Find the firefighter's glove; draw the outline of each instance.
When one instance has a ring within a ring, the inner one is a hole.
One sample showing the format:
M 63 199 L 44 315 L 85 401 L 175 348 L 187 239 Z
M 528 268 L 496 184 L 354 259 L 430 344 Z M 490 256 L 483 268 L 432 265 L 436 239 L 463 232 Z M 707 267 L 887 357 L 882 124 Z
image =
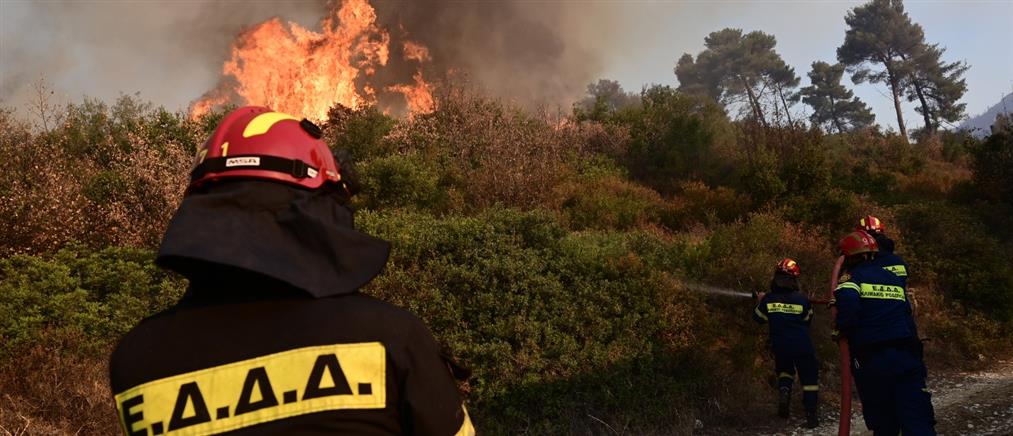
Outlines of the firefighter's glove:
M 836 298 L 830 298 L 830 299 L 827 304 L 827 307 L 830 308 L 834 307 L 836 304 Z

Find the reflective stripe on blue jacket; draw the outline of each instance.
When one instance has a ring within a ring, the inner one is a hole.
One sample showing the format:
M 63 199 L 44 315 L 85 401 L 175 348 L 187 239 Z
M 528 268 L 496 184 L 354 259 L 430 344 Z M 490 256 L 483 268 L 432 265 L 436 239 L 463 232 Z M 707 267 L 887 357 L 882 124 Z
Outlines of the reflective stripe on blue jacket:
M 837 308 L 837 328 L 850 339 L 853 348 L 859 348 L 868 345 L 892 340 L 917 337 L 910 307 L 906 293 L 906 279 L 884 268 L 877 260 L 863 262 L 849 270 L 850 277 L 846 277 L 838 286 L 835 292 Z

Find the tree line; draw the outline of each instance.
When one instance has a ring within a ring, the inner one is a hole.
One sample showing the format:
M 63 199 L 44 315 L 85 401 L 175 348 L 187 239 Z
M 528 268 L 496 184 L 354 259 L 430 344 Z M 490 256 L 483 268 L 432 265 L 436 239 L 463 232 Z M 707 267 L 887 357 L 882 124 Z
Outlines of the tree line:
M 916 111 L 923 117 L 924 127 L 917 133 L 932 135 L 946 123 L 954 123 L 965 117 L 965 104 L 959 102 L 967 89 L 964 75 L 970 66 L 961 61 L 947 62 L 942 58 L 946 48 L 926 41 L 923 28 L 912 20 L 905 10 L 902 0 L 873 0 L 849 11 L 844 20 L 848 26 L 843 43 L 836 50 L 837 64 L 814 60 L 808 73 L 811 85 L 799 88 L 800 78 L 776 50 L 776 37 L 761 31 L 744 33 L 742 29 L 728 28 L 710 33 L 705 39 L 705 49 L 694 56 L 686 52 L 677 62 L 674 72 L 678 79 L 680 92 L 709 97 L 745 118 L 752 119 L 764 126 L 795 123 L 791 108 L 801 102 L 813 109 L 808 121 L 830 133 L 843 133 L 873 126 L 875 118 L 868 106 L 841 82 L 846 71 L 854 84 L 870 83 L 887 85 L 891 92 L 901 137 L 908 138 L 908 128 L 901 109 L 901 99 L 916 103 Z M 629 104 L 631 98 L 613 81 L 603 80 L 588 87 L 589 98 L 577 104 L 577 111 L 591 113 Z

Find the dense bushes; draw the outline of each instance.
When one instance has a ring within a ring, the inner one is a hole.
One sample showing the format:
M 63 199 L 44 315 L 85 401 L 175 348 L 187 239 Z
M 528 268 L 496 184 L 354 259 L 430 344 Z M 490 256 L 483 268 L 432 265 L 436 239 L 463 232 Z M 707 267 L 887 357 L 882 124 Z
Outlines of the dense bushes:
M 1013 206 L 1013 132 L 1000 132 L 993 135 L 972 150 L 973 156 L 974 180 L 980 190 L 980 195 L 992 201 L 1001 201 Z
M 927 203 L 902 207 L 898 214 L 899 223 L 905 230 L 905 241 L 917 255 L 912 263 L 915 271 L 931 271 L 941 291 L 961 302 L 968 307 L 976 309 L 995 319 L 1006 322 L 1013 321 L 1013 299 L 1010 294 L 1013 289 L 1013 269 L 1008 252 L 1004 251 L 1000 243 L 981 223 L 975 215 L 959 207 L 940 203 Z
M 488 99 L 454 94 L 440 101 L 435 112 L 399 121 L 373 109 L 334 108 L 324 126 L 327 143 L 354 152 L 364 188 L 354 203 L 360 228 L 393 242 L 392 262 L 365 291 L 412 310 L 426 321 L 442 344 L 476 372 L 464 389 L 478 425 L 487 433 L 681 433 L 696 419 L 738 422 L 768 414 L 754 399 L 769 396 L 764 338 L 749 318 L 750 300 L 708 296 L 692 290 L 703 284 L 746 291 L 766 289 L 772 266 L 782 257 L 794 257 L 803 267 L 803 289 L 822 297 L 833 261 L 832 244 L 865 213 L 880 215 L 912 268 L 911 286 L 919 297 L 919 325 L 930 338 L 929 355 L 957 359 L 1001 351 L 1013 321 L 1010 204 L 1002 199 L 1005 139 L 993 137 L 980 146 L 947 140 L 914 144 L 871 130 L 831 136 L 797 126 L 765 127 L 729 120 L 718 105 L 662 87 L 645 89 L 637 104 L 602 108 L 585 119 L 545 119 Z M 0 390 L 11 393 L 12 410 L 0 407 L 0 425 L 40 410 L 54 428 L 103 433 L 112 422 L 81 424 L 58 409 L 86 415 L 102 408 L 85 401 L 104 381 L 104 371 L 84 372 L 93 379 L 58 401 L 39 378 L 98 365 L 110 344 L 139 319 L 177 300 L 186 283 L 151 266 L 151 254 L 185 185 L 193 150 L 221 118 L 220 112 L 192 121 L 125 97 L 112 106 L 90 101 L 66 108 L 62 123 L 47 131 L 34 131 L 8 111 L 0 111 L 0 152 L 9 175 L 0 181 L 0 366 L 37 369 L 0 372 Z M 825 312 L 814 330 L 828 387 L 835 370 Z
M 413 212 L 364 213 L 357 218 L 363 229 L 395 243 L 390 269 L 369 287 L 369 291 L 418 312 L 458 356 L 477 371 L 469 386 L 477 418 L 490 433 L 525 431 L 535 433 L 601 430 L 600 425 L 585 416 L 590 413 L 614 426 L 623 424 L 641 429 L 670 427 L 678 417 L 668 407 L 687 393 L 658 387 L 688 384 L 691 380 L 675 368 L 680 351 L 695 348 L 693 306 L 697 299 L 678 288 L 665 271 L 671 268 L 665 257 L 679 248 L 642 233 L 570 233 L 548 212 L 522 212 L 492 209 L 478 216 L 439 219 Z M 609 394 L 609 389 L 649 389 L 656 395 L 617 391 L 618 399 Z M 647 372 L 619 368 L 650 368 Z
M 130 97 L 123 97 L 112 107 L 94 101 L 68 106 L 62 126 L 33 136 L 26 125 L 19 123 L 10 111 L 0 111 L 0 153 L 3 157 L 6 175 L 0 181 L 0 254 L 53 252 L 71 240 L 79 240 L 94 248 L 108 245 L 151 246 L 157 243 L 185 187 L 195 145 L 206 131 L 206 125 L 138 103 Z
M 0 260 L 0 356 L 25 345 L 38 344 L 40 338 L 58 339 L 65 337 L 80 338 L 66 344 L 74 347 L 66 352 L 87 354 L 105 350 L 110 341 L 124 333 L 144 317 L 173 303 L 181 296 L 184 286 L 183 280 L 154 266 L 152 253 L 143 249 L 113 248 L 94 251 L 73 243 L 49 256 L 16 255 Z

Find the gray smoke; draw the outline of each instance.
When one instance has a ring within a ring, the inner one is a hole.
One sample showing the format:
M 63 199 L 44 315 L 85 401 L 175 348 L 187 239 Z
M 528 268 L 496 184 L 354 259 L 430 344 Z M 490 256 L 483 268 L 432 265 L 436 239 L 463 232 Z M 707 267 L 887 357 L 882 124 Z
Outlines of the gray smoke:
M 37 2 L 0 0 L 0 105 L 22 106 L 30 97 L 32 84 L 42 76 L 65 100 L 78 101 L 85 95 L 111 102 L 118 94 L 139 92 L 142 97 L 172 109 L 183 108 L 217 84 L 232 41 L 243 28 L 277 16 L 315 30 L 330 6 L 323 0 L 289 1 L 272 0 L 244 1 L 55 1 Z M 449 68 L 489 94 L 530 106 L 545 104 L 569 107 L 600 71 L 617 24 L 601 29 L 619 6 L 601 3 L 480 1 L 456 2 L 429 0 L 372 0 L 381 24 L 389 29 L 395 44 L 403 37 L 428 45 L 434 61 L 426 75 L 437 78 Z M 413 69 L 394 66 L 388 74 L 403 76 Z
M 436 71 L 463 71 L 467 79 L 489 94 L 529 106 L 542 104 L 567 106 L 580 97 L 589 82 L 594 79 L 603 66 L 603 55 L 608 50 L 603 41 L 606 35 L 592 23 L 605 19 L 613 5 L 600 5 L 589 7 L 585 4 L 565 2 L 492 2 L 484 1 L 452 2 L 436 0 L 416 0 L 411 2 L 374 0 L 380 22 L 399 23 L 405 27 L 408 36 L 431 48 Z

